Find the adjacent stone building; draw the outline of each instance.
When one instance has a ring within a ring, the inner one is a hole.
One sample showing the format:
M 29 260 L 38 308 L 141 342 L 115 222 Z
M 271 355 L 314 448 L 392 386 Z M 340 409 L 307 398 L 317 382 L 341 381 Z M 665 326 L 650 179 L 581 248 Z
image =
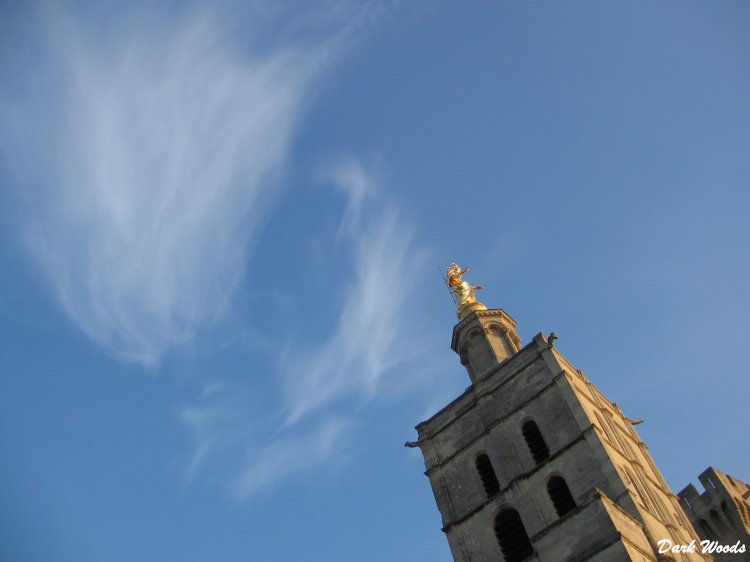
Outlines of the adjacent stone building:
M 458 299 L 460 320 L 453 330 L 452 347 L 469 373 L 471 384 L 466 391 L 432 417 L 417 425 L 418 441 L 407 445 L 420 447 L 455 562 L 518 561 L 533 560 L 556 562 L 592 560 L 599 561 L 712 560 L 698 552 L 658 554 L 660 539 L 674 545 L 688 545 L 699 538 L 633 426 L 630 420 L 554 347 L 554 338 L 539 334 L 523 347 L 513 319 L 501 309 L 488 310 L 472 296 Z M 454 266 L 451 290 L 459 295 L 462 270 Z
M 710 542 L 708 547 L 717 561 L 741 562 L 750 561 L 750 485 L 710 467 L 699 475 L 699 480 L 705 489 L 704 493 L 699 495 L 695 487 L 691 483 L 678 494 L 684 511 L 703 540 Z M 722 547 L 732 547 L 738 544 L 746 547 L 744 552 L 737 552 L 742 546 L 728 552 L 721 552 Z

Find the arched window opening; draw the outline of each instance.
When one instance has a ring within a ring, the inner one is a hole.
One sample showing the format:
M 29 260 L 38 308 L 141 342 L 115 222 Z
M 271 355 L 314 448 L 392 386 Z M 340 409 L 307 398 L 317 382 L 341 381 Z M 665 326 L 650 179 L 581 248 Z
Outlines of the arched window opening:
M 485 454 L 480 454 L 476 459 L 476 468 L 482 482 L 487 497 L 490 497 L 494 495 L 499 491 L 500 487 L 489 457 Z
M 701 528 L 702 535 L 710 540 L 716 540 L 719 538 L 714 531 L 708 523 L 703 519 L 699 519 L 699 525 Z
M 576 504 L 568 487 L 565 481 L 562 477 L 557 476 L 550 479 L 547 485 L 547 491 L 558 515 L 558 516 L 562 516 L 576 508 Z
M 721 509 L 724 516 L 728 523 L 733 526 L 735 524 L 734 519 L 730 511 L 728 503 L 724 500 L 723 500 L 720 505 L 721 505 Z
M 522 432 L 535 462 L 539 464 L 544 460 L 550 456 L 549 450 L 542 436 L 536 423 L 532 421 L 527 421 L 522 428 Z
M 504 359 L 513 356 L 517 351 L 516 347 L 515 347 L 507 330 L 503 330 L 501 326 L 494 324 L 489 327 L 489 338 L 493 343 L 499 353 L 497 353 L 498 357 Z
M 640 485 L 638 481 L 628 469 L 623 467 L 629 481 L 634 487 L 636 492 L 644 506 L 644 507 L 650 511 L 652 511 L 652 508 L 643 489 Z
M 611 429 L 608 425 L 599 414 L 595 412 L 595 416 L 610 443 L 615 444 L 614 436 L 612 436 Z
M 531 555 L 533 551 L 531 543 L 518 512 L 513 509 L 506 509 L 498 514 L 495 520 L 494 530 L 504 557 L 507 562 L 519 562 Z
M 658 514 L 663 521 L 670 521 L 670 514 L 663 501 L 659 494 L 651 491 L 651 500 L 656 510 L 657 516 Z M 652 490 L 650 487 L 649 490 Z
M 618 438 L 620 443 L 623 451 L 629 455 L 629 460 L 637 460 L 638 458 L 635 453 L 631 446 L 627 443 L 627 437 Z
M 718 534 L 722 534 L 722 530 L 724 526 L 724 524 L 721 518 L 716 510 L 712 509 L 710 512 L 711 522 L 716 530 Z

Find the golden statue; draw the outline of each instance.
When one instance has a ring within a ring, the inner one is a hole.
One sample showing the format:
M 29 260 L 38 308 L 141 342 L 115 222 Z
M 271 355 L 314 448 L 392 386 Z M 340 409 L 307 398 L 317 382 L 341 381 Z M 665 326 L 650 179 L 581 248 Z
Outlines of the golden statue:
M 470 270 L 469 266 L 464 269 L 452 262 L 447 269 L 447 283 L 457 306 L 457 315 L 459 319 L 462 319 L 470 313 L 476 310 L 486 310 L 486 306 L 476 301 L 475 290 L 483 289 L 481 285 L 473 286 L 463 280 L 462 276 Z

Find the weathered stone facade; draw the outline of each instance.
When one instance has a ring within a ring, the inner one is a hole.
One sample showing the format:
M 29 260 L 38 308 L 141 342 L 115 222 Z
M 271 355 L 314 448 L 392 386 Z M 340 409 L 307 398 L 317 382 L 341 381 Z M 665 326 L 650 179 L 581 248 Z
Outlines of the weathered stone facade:
M 750 485 L 710 467 L 699 475 L 699 480 L 705 489 L 704 493 L 699 495 L 695 487 L 691 483 L 678 494 L 684 511 L 702 538 L 709 542 L 708 547 L 717 561 L 743 562 L 750 561 Z M 724 547 L 731 547 L 735 545 L 744 552 L 717 552 Z
M 541 333 L 523 348 L 513 319 L 502 310 L 481 310 L 470 313 L 454 327 L 452 346 L 469 372 L 472 385 L 460 396 L 418 427 L 418 441 L 454 559 L 459 562 L 540 560 L 554 562 L 585 560 L 608 561 L 637 560 L 711 560 L 699 553 L 657 554 L 657 540 L 668 539 L 674 544 L 689 544 L 697 535 L 628 418 L 593 385 L 584 374 L 567 361 Z

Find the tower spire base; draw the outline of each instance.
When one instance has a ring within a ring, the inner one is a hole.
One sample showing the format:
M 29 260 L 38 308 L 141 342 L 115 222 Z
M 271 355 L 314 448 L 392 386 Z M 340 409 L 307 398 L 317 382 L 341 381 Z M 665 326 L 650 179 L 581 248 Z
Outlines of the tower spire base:
M 483 310 L 488 310 L 484 304 L 477 302 L 471 302 L 473 303 L 468 303 L 462 306 L 457 310 L 456 314 L 459 320 L 463 320 L 465 318 L 473 312 Z

